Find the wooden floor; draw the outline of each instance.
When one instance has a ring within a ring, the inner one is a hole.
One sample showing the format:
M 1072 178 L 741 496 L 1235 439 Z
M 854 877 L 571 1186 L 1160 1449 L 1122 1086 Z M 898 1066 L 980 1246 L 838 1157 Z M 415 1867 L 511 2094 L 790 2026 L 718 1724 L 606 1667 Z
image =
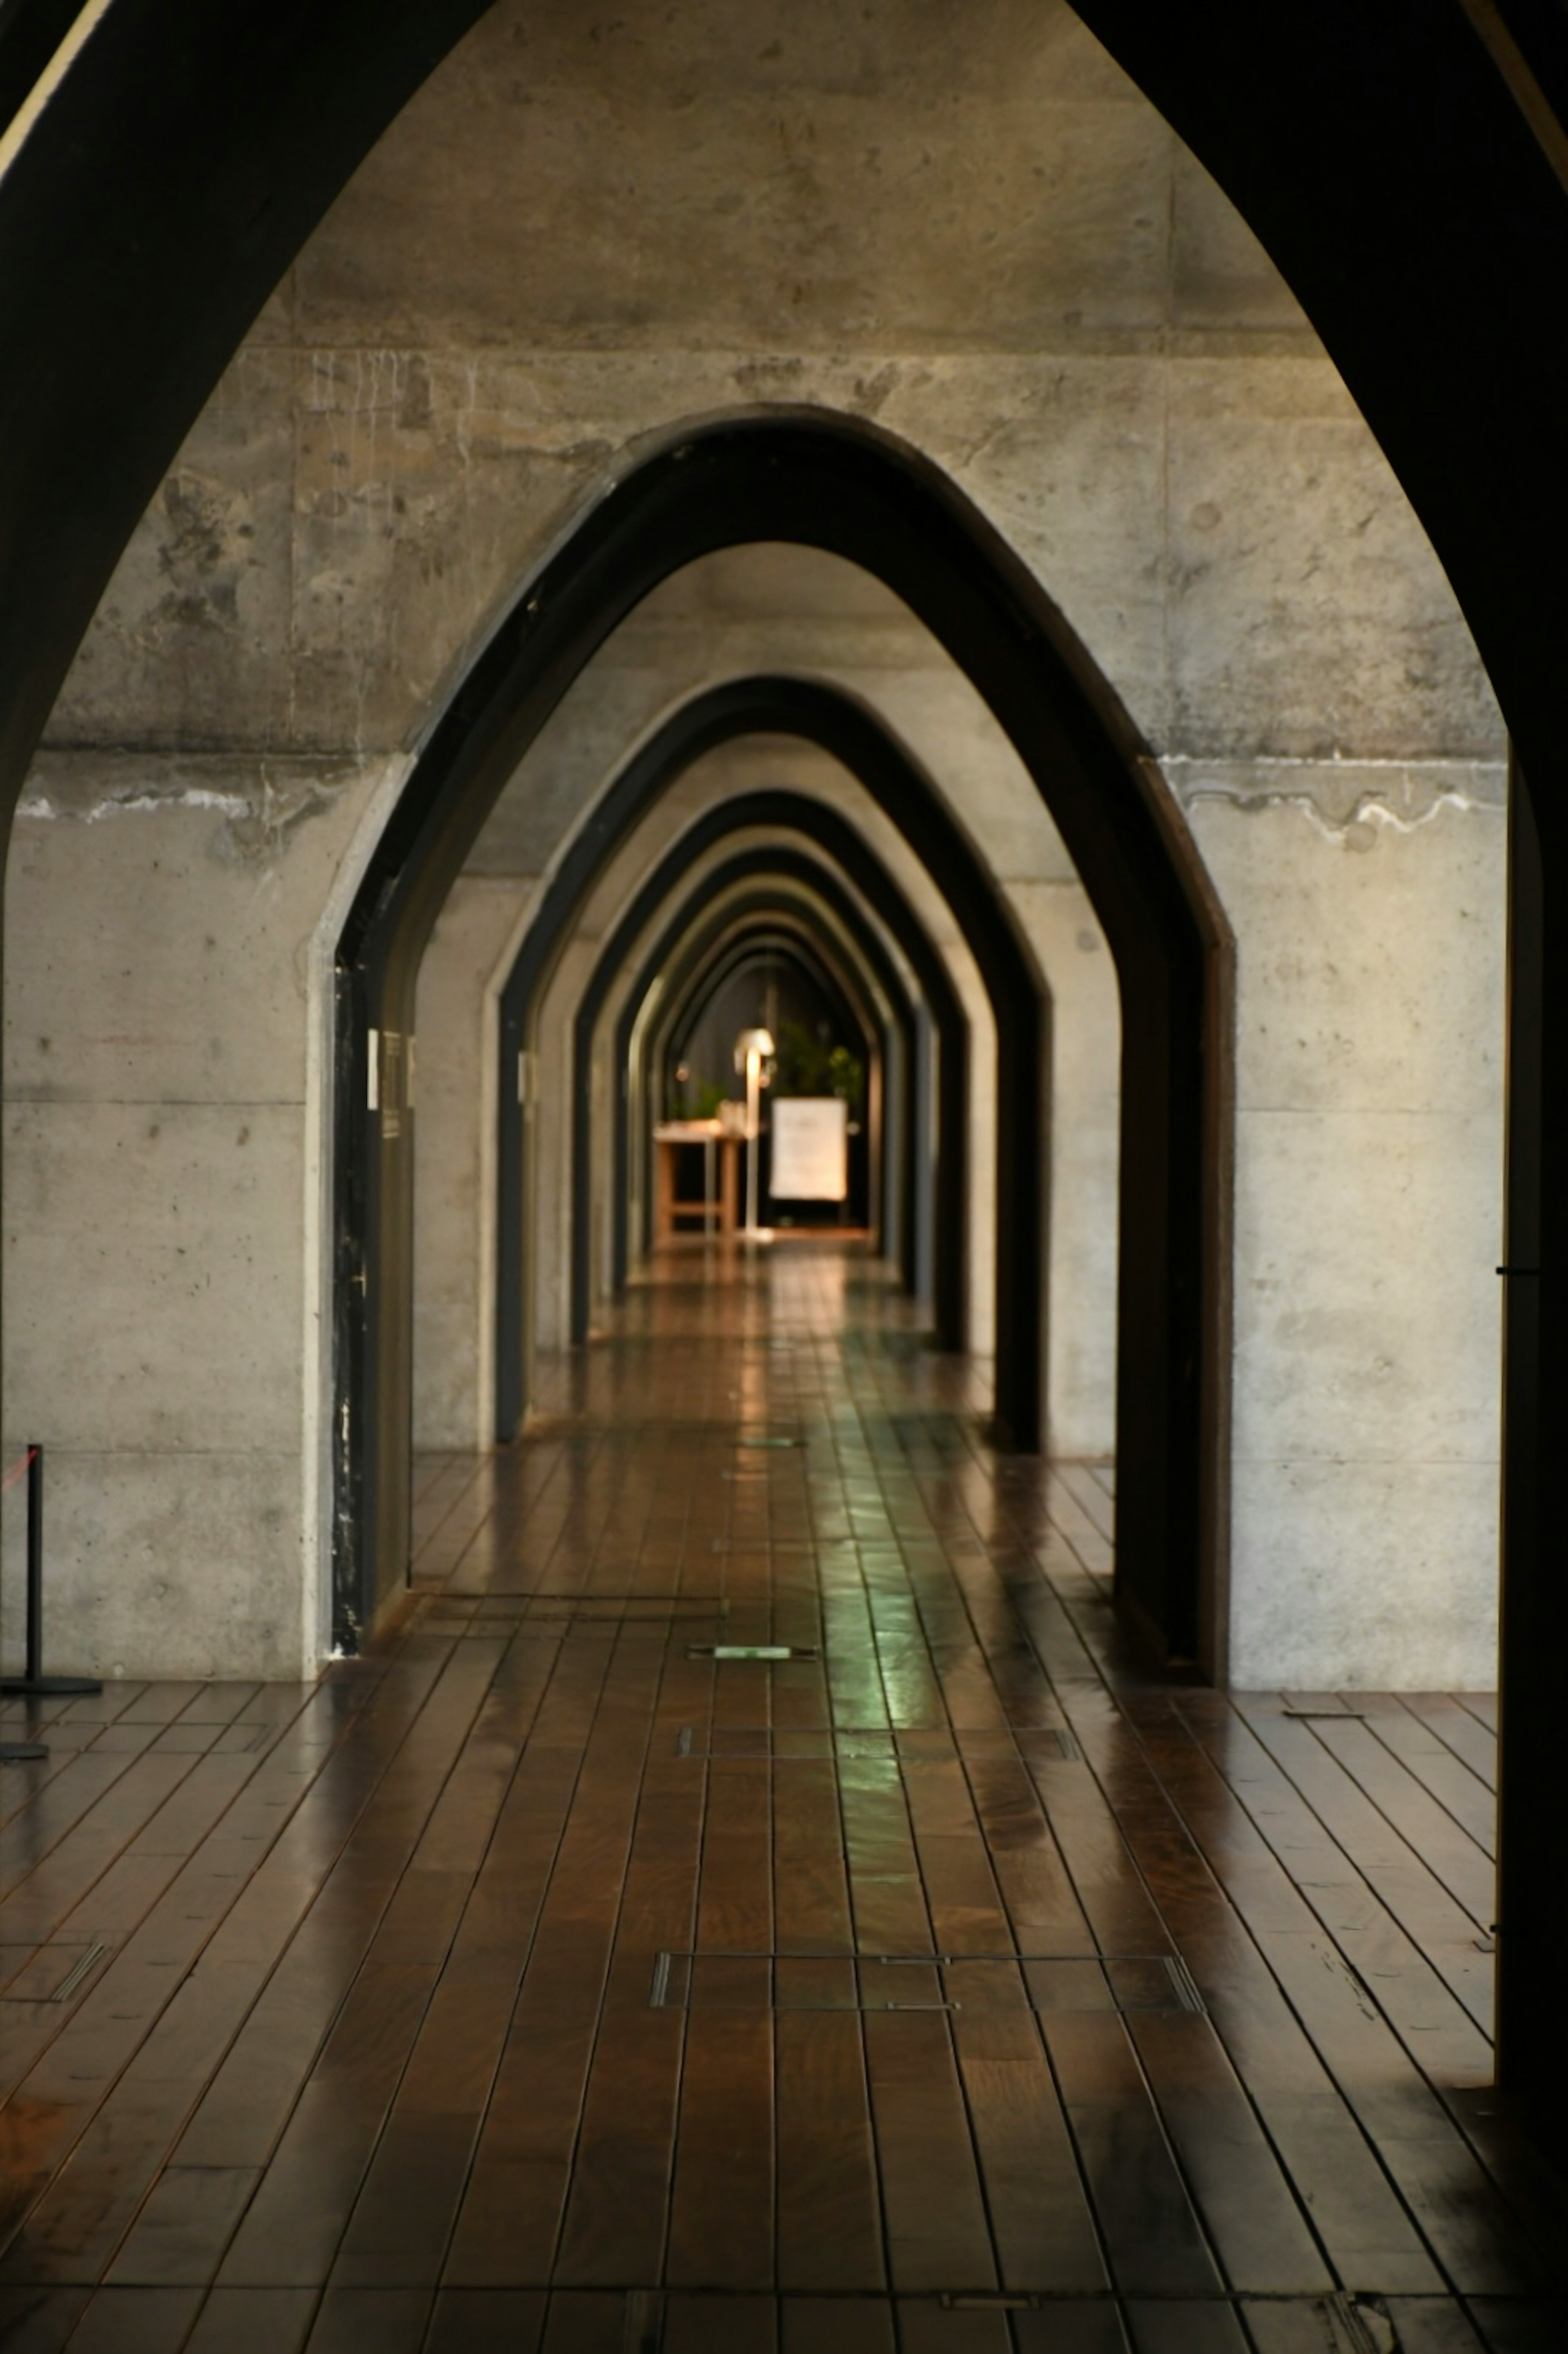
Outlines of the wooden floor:
M 975 1369 L 922 1350 L 881 1273 L 852 1248 L 791 1242 L 745 1281 L 704 1283 L 702 1252 L 677 1255 L 560 1378 L 541 1427 L 508 1455 L 422 1465 L 417 1601 L 396 1642 L 308 1687 L 123 1684 L 51 1718 L 48 1765 L 4 1769 L 2 2345 L 31 2354 L 1510 2354 L 1568 2345 L 1563 2198 L 1488 2093 L 1493 1712 L 1481 1695 L 1220 1694 L 1139 1678 L 1121 1664 L 1106 1594 L 1113 1480 L 1107 1468 L 991 1457 Z M 714 1646 L 789 1646 L 800 1657 L 715 1662 Z

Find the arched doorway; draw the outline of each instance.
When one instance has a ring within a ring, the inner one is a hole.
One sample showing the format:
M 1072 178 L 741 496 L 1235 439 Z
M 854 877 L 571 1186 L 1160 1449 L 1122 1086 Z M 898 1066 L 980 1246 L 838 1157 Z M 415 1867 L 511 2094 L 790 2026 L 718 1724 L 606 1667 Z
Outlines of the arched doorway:
M 1115 0 L 1085 0 L 1082 13 L 1228 186 L 1287 268 L 1414 493 L 1464 599 L 1536 786 L 1542 856 L 1542 956 L 1518 968 L 1516 1063 L 1544 1074 L 1514 1132 L 1514 1177 L 1547 1206 L 1539 1265 L 1556 1267 L 1567 1132 L 1559 1125 L 1562 981 L 1551 950 L 1562 845 L 1550 799 L 1561 665 L 1549 592 L 1563 539 L 1568 333 L 1553 293 L 1563 194 L 1461 8 L 1377 22 L 1347 6 L 1296 8 L 1274 21 L 1278 42 L 1236 43 L 1233 12 L 1203 7 L 1166 27 Z M 54 366 L 18 372 L 6 440 L 4 545 L 16 624 L 5 645 L 6 783 L 13 786 L 117 551 L 228 351 L 349 168 L 432 65 L 480 13 L 471 0 L 386 15 L 346 1 L 333 7 L 240 6 L 210 22 L 168 5 L 112 7 L 3 194 L 7 216 L 28 232 L 8 240 L 1 303 L 18 348 L 52 354 Z M 1547 1282 L 1510 1389 L 1509 1559 L 1542 1614 L 1510 1623 L 1512 1788 L 1536 1787 L 1552 1716 L 1542 1677 L 1562 1646 L 1547 1532 L 1561 1519 L 1552 1446 L 1568 1382 L 1554 1286 Z M 1515 33 L 1521 65 L 1550 122 L 1560 86 L 1538 13 L 1510 5 L 1488 13 Z M 1552 1883 L 1545 1823 L 1533 1848 L 1520 1817 L 1519 1891 Z M 52 486 L 72 477 L 90 451 L 91 491 L 63 521 Z M 1510 1939 L 1551 1961 L 1548 1929 L 1510 1911 Z M 1446 365 L 1436 375 L 1419 357 L 1435 347 L 1439 321 Z M 1486 169 L 1456 172 L 1455 154 L 1486 156 Z M 1551 2018 L 1543 1974 L 1535 2014 Z M 53 32 L 60 12 L 30 16 Z
M 1050 808 L 1090 896 L 1117 965 L 1123 1014 L 1118 1454 L 1128 1469 L 1118 1528 L 1118 1599 L 1130 1622 L 1164 1652 L 1213 1654 L 1222 1620 L 1224 1414 L 1225 945 L 1218 917 L 1150 781 L 1130 725 L 1033 577 L 938 470 L 878 429 L 817 413 L 780 411 L 705 426 L 662 443 L 602 497 L 523 594 L 433 733 L 367 873 L 340 944 L 337 1268 L 339 1608 L 344 1624 L 373 1625 L 407 1558 L 411 1209 L 406 1112 L 399 1077 L 419 958 L 447 890 L 507 775 L 589 655 L 652 587 L 703 553 L 767 538 L 818 547 L 861 566 L 900 596 L 984 697 Z M 1003 1110 L 1038 1117 L 1037 1095 Z M 377 1105 L 373 1136 L 359 1113 Z
M 616 1211 L 615 1280 L 623 1283 L 627 1270 L 627 1220 L 634 1144 L 634 1110 L 641 1092 L 626 1084 L 640 1016 L 660 975 L 665 981 L 659 1027 L 663 1037 L 689 1019 L 693 998 L 759 938 L 779 938 L 795 942 L 795 953 L 819 959 L 830 943 L 823 915 L 831 916 L 862 970 L 853 1002 L 854 976 L 831 970 L 823 977 L 840 996 L 842 1013 L 862 1033 L 877 1030 L 875 1012 L 863 985 L 874 981 L 903 1036 L 902 1055 L 907 1057 L 914 1010 L 901 997 L 895 975 L 857 907 L 829 871 L 787 848 L 742 855 L 721 867 L 673 915 L 626 989 L 614 1029 L 610 1060 L 615 1091 L 614 1146 L 610 1159 Z M 581 1216 L 595 1156 L 588 1119 L 592 1097 L 586 1083 L 594 1026 L 591 1020 L 578 1030 L 574 1096 L 584 1116 L 574 1149 L 575 1219 Z M 877 1039 L 876 1089 L 890 1061 L 890 1038 L 885 1031 Z M 912 1146 L 906 1135 L 888 1155 L 896 1162 Z M 594 980 L 610 965 L 607 956 Z
M 636 750 L 571 844 L 532 919 L 502 995 L 497 1102 L 510 1107 L 522 1056 L 528 1053 L 534 1008 L 572 918 L 597 873 L 673 780 L 706 752 L 743 736 L 772 732 L 816 744 L 847 766 L 900 827 L 923 862 L 951 893 L 997 1011 L 1010 1006 L 1008 1081 L 1014 1097 L 1023 1097 L 1040 1049 L 1024 1030 L 1039 991 L 1028 961 L 1010 929 L 994 922 L 994 896 L 971 846 L 918 765 L 871 713 L 837 687 L 797 678 L 758 675 L 733 680 L 686 701 Z M 523 1117 L 503 1116 L 498 1124 L 496 1299 L 497 1433 L 504 1441 L 515 1434 L 524 1402 L 516 1304 L 524 1297 Z M 936 1297 L 938 1330 L 945 1347 L 962 1345 L 960 1193 L 938 1214 L 944 1240 Z M 954 1059 L 941 1113 L 944 1132 L 956 1135 L 961 1100 L 957 1000 L 928 949 L 917 952 L 928 998 L 946 1008 L 939 1023 Z M 814 831 L 833 821 L 821 802 L 800 795 L 753 801 L 750 822 Z M 1009 1171 L 1014 1203 L 1039 1188 L 1040 1135 L 1037 1122 L 1014 1126 L 1008 1141 L 1025 1161 Z M 1020 1432 L 1038 1426 L 1039 1376 L 1025 1370 L 1017 1384 L 1008 1377 L 1012 1419 Z M 875 863 L 842 823 L 835 828 L 835 858 L 855 860 L 863 889 Z M 715 838 L 704 823 L 687 837 L 692 856 Z M 1017 1350 L 1036 1356 L 1039 1341 L 1017 1333 Z M 876 887 L 885 921 L 896 903 Z
M 846 1193 L 834 1208 L 838 1222 L 866 1236 L 875 1257 L 890 1256 L 882 1221 L 883 1099 L 889 1072 L 898 1056 L 896 1016 L 872 993 L 870 978 L 854 949 L 810 896 L 783 894 L 770 906 L 771 885 L 763 877 L 725 907 L 723 920 L 687 930 L 665 982 L 635 1006 L 629 996 L 615 1031 L 617 1131 L 630 1150 L 606 1155 L 601 1140 L 588 1165 L 596 1188 L 611 1187 L 611 1229 L 625 1228 L 645 1254 L 657 1247 L 655 1190 L 647 1174 L 647 1140 L 680 1070 L 704 1074 L 733 1067 L 734 1042 L 758 1012 L 789 1066 L 792 1044 L 812 1038 L 850 1054 L 862 1076 L 862 1089 L 846 1114 Z M 769 1231 L 796 1225 L 794 1212 L 775 1214 L 769 1173 L 772 1122 L 764 1116 L 758 1142 L 759 1224 Z M 764 1097 L 769 1112 L 778 1099 L 776 1069 Z M 629 1184 L 634 1170 L 641 1179 L 634 1200 Z
M 940 1050 L 930 1008 L 887 953 L 884 940 L 848 895 L 835 907 L 838 880 L 829 870 L 800 871 L 800 892 L 783 890 L 779 845 L 757 859 L 759 907 L 777 896 L 777 905 L 797 908 L 806 938 L 820 930 L 826 912 L 842 927 L 874 1018 L 880 1008 L 883 1024 L 879 1047 L 884 1064 L 881 1231 L 883 1251 L 896 1259 L 905 1290 L 921 1292 L 920 1268 L 927 1269 L 923 1296 L 933 1296 L 934 1212 L 935 1055 Z M 617 1094 L 613 1166 L 617 1173 L 617 1214 L 612 1280 L 617 1291 L 624 1287 L 630 1271 L 630 1213 L 639 1193 L 646 1207 L 646 1176 L 638 1187 L 635 1118 L 636 1085 Z M 626 995 L 613 1041 L 617 1069 L 624 1070 L 643 1023 L 635 983 Z M 674 1017 L 666 1015 L 660 1027 L 667 1034 Z
M 967 1020 L 943 962 L 886 871 L 840 815 L 808 796 L 777 791 L 743 796 L 721 805 L 685 832 L 635 898 L 615 933 L 577 1015 L 578 1067 L 606 990 L 640 935 L 692 861 L 735 832 L 765 828 L 797 834 L 819 845 L 853 882 L 903 949 L 922 988 L 939 1044 L 936 1124 L 945 1140 L 935 1184 L 936 1324 L 941 1346 L 963 1346 L 967 1094 L 969 1055 Z M 1038 1334 L 1010 1327 L 1010 1334 L 1024 1363 L 1009 1367 L 1008 1405 L 1024 1427 L 1024 1415 L 1037 1415 L 1040 1383 Z M 821 864 L 786 847 L 766 853 L 767 872 L 823 885 L 828 881 Z M 1024 1201 L 1040 1183 L 1039 1164 L 1032 1161 L 1025 1172 L 1012 1172 L 1012 1198 Z M 709 886 L 716 889 L 764 862 L 759 853 L 719 869 Z M 1035 1001 L 1033 989 L 1021 1010 L 1033 1044 Z M 668 932 L 643 969 L 649 974 L 673 941 Z M 853 905 L 836 889 L 831 898 L 846 920 L 853 918 Z M 519 1223 L 503 1196 L 503 1218 Z

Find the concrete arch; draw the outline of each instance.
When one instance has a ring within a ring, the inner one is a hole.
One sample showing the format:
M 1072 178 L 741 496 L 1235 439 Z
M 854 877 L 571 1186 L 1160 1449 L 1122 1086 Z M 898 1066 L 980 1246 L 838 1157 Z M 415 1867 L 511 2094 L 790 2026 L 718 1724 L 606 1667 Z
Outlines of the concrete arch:
M 775 733 L 802 737 L 844 762 L 899 826 L 927 869 L 941 875 L 944 893 L 961 893 L 960 919 L 993 1001 L 1025 1007 L 1038 991 L 1028 960 L 1011 931 L 995 925 L 995 896 L 970 843 L 920 768 L 871 714 L 839 688 L 799 678 L 758 674 L 728 682 L 687 699 L 636 749 L 567 849 L 533 919 L 502 996 L 497 1103 L 510 1106 L 537 997 L 594 877 L 670 784 L 705 753 L 747 734 Z M 524 1406 L 519 1304 L 524 1297 L 523 1119 L 503 1118 L 498 1126 L 496 1298 L 497 1434 L 503 1442 L 515 1434 Z M 954 1210 L 938 1255 L 937 1320 L 944 1346 L 959 1347 L 963 1330 L 960 1213 Z M 1038 1045 L 1017 1042 L 1018 1091 L 1038 1064 Z M 1019 1427 L 1038 1420 L 1039 1405 L 1022 1402 Z M 1028 1170 L 1019 1172 L 1020 1199 L 1037 1184 Z
M 440 906 L 499 790 L 575 675 L 645 593 L 699 555 L 763 538 L 816 546 L 859 565 L 904 599 L 988 703 L 1050 809 L 1092 900 L 1117 965 L 1123 1011 L 1118 1447 L 1124 1465 L 1117 1589 L 1129 1617 L 1166 1649 L 1191 1654 L 1220 1602 L 1226 1396 L 1224 1204 L 1228 938 L 1182 831 L 1172 822 L 1128 721 L 1034 578 L 936 466 L 880 430 L 823 412 L 779 411 L 714 422 L 662 443 L 599 499 L 518 600 L 434 731 L 374 855 L 339 945 L 337 1230 L 343 1243 L 336 1288 L 339 1580 L 344 1614 L 372 1624 L 400 1579 L 407 1556 L 411 1185 L 394 1082 L 372 1081 L 370 1040 L 393 1062 L 410 1026 L 418 961 Z M 1035 1052 L 1022 1053 L 1026 1082 L 1001 1093 L 1001 1167 L 1038 1163 L 1039 1094 Z M 1009 1331 L 1022 1368 L 1040 1276 L 1037 1255 L 1008 1296 Z M 991 900 L 983 970 L 993 970 L 1005 931 Z M 1029 1215 L 1008 1222 L 1020 1249 L 1038 1254 L 1038 1230 Z M 856 761 L 886 766 L 886 739 L 868 733 Z M 1012 1406 L 1020 1431 L 1036 1426 L 1039 1394 Z M 359 1109 L 372 1097 L 383 1108 L 374 1146 Z
M 784 912 L 734 941 L 662 1007 L 652 1024 L 633 1016 L 630 1035 L 630 1053 L 643 1055 L 642 1091 L 645 1101 L 650 1079 L 664 1064 L 683 1025 L 696 1022 L 712 991 L 745 970 L 750 961 L 784 960 L 817 981 L 846 1032 L 860 1039 L 867 1055 L 868 1098 L 885 1107 L 889 1072 L 906 1064 L 912 1042 L 913 1007 L 892 999 L 858 959 L 863 952 L 861 943 L 836 937 L 825 946 L 819 937 L 820 915 L 814 906 L 794 910 L 780 901 Z M 896 1220 L 890 1210 L 890 1175 L 898 1172 L 909 1138 L 891 1129 L 897 1149 L 877 1156 L 883 1182 L 868 1184 L 868 1221 L 884 1256 L 894 1257 Z M 628 1091 L 628 1119 L 618 1122 L 617 1152 L 630 1169 L 635 1169 L 634 1093 Z M 629 1273 L 630 1217 L 617 1219 L 619 1255 L 611 1269 L 615 1287 L 623 1288 Z M 624 1197 L 629 1214 L 633 1204 L 630 1192 Z
M 700 934 L 687 933 L 665 978 L 673 986 L 651 1022 L 640 1017 L 650 999 L 638 1005 L 636 986 L 627 992 L 615 1027 L 612 1051 L 617 1089 L 613 1147 L 609 1159 L 612 1219 L 616 1244 L 630 1257 L 631 1182 L 639 1161 L 636 1145 L 673 1037 L 710 993 L 755 965 L 789 966 L 812 981 L 833 1009 L 842 1036 L 859 1044 L 866 1072 L 867 1116 L 860 1133 L 880 1127 L 888 1072 L 901 1058 L 906 1027 L 889 1005 L 879 1011 L 866 972 L 856 969 L 859 943 L 823 935 L 821 908 L 809 898 L 795 899 L 760 871 L 754 889 L 728 901 Z M 868 1222 L 879 1250 L 885 1252 L 878 1166 L 874 1159 L 865 1171 Z M 642 1188 L 638 1241 L 643 1250 L 651 1245 L 651 1193 Z M 588 1170 L 590 1182 L 606 1159 L 598 1142 Z M 611 1273 L 623 1284 L 626 1272 L 615 1266 Z
M 934 1100 L 926 1101 L 924 1087 L 913 1118 L 941 1139 L 933 1193 L 933 1255 L 941 1268 L 938 1288 L 962 1311 L 968 1165 L 967 1100 L 969 1062 L 968 1023 L 938 958 L 885 875 L 842 824 L 804 835 L 837 864 L 840 849 L 850 849 L 841 870 L 895 939 L 923 992 L 938 1044 Z M 592 1103 L 588 1067 L 593 1033 L 614 981 L 694 857 L 729 834 L 762 822 L 794 825 L 789 817 L 759 821 L 751 813 L 739 823 L 693 828 L 675 844 L 603 949 L 573 1024 L 574 1167 L 588 1166 Z M 837 875 L 819 858 L 798 847 L 772 844 L 747 849 L 705 875 L 699 890 L 708 899 L 763 874 L 776 889 L 780 881 L 808 887 L 825 902 L 851 935 L 885 993 L 895 1001 L 902 994 L 895 971 Z M 654 946 L 642 959 L 626 1003 L 632 1008 L 647 995 L 662 957 L 673 955 L 692 918 L 686 910 L 662 928 Z M 624 1010 L 615 1048 L 618 1069 L 629 1040 L 629 1017 Z M 806 797 L 777 795 L 766 800 L 784 807 Z M 618 1165 L 629 1150 L 623 1132 L 615 1144 Z M 623 1266 L 624 1242 L 618 1240 L 616 1263 Z M 810 823 L 821 805 L 809 805 L 805 814 Z M 732 802 L 714 818 L 745 806 Z
M 1542 1205 L 1540 1303 L 1510 1322 L 1508 1547 L 1509 1788 L 1550 1785 L 1553 1714 L 1544 1679 L 1562 1649 L 1568 1597 L 1552 1534 L 1563 1522 L 1555 1432 L 1568 1399 L 1568 1323 L 1557 1275 L 1568 1246 L 1568 980 L 1560 963 L 1568 843 L 1551 789 L 1560 723 L 1560 652 L 1551 595 L 1568 525 L 1568 327 L 1556 292 L 1566 207 L 1529 124 L 1457 5 L 1380 19 L 1343 0 L 1275 14 L 1270 39 L 1236 41 L 1234 11 L 1208 4 L 1165 26 L 1127 0 L 1082 0 L 1081 13 L 1229 189 L 1284 264 L 1414 498 L 1467 612 L 1535 786 L 1523 826 L 1542 952 L 1516 970 L 1516 1119 L 1510 1155 L 1514 1251 L 1534 1202 Z M 0 539 L 9 627 L 0 658 L 0 782 L 10 796 L 111 564 L 225 357 L 318 215 L 399 104 L 481 12 L 475 0 L 368 8 L 365 0 L 238 0 L 219 16 L 179 0 L 116 0 L 0 186 L 0 309 L 15 348 L 50 355 L 51 366 L 16 372 L 0 461 Z M 1540 1957 L 1516 2041 L 1522 2076 L 1531 2020 L 1550 2025 L 1556 1967 L 1548 1922 L 1524 1918 L 1531 1885 L 1550 1903 L 1553 1825 L 1543 1817 L 1536 1846 L 1505 1806 L 1505 1874 L 1519 1891 L 1502 1950 L 1504 2051 L 1514 2035 L 1510 1954 Z M 1497 7 L 1549 120 L 1568 112 L 1551 27 L 1520 0 Z M 1439 327 L 1445 365 L 1436 374 L 1411 357 L 1433 350 Z M 1485 169 L 1455 171 L 1463 153 L 1485 158 Z M 63 515 L 57 484 L 79 485 Z
M 1556 740 L 1555 642 L 1537 603 L 1568 526 L 1568 471 L 1547 461 L 1568 439 L 1568 327 L 1554 295 L 1568 201 L 1528 116 L 1568 116 L 1568 70 L 1541 11 L 1520 0 L 1495 7 L 1519 54 L 1510 88 L 1459 5 L 1379 23 L 1349 0 L 1296 1 L 1272 19 L 1273 40 L 1237 44 L 1232 11 L 1211 0 L 1168 25 L 1132 0 L 1081 0 L 1078 14 L 1224 187 L 1287 275 L 1408 487 L 1464 604 L 1527 761 L 1549 774 Z M 484 0 L 235 0 L 219 23 L 190 0 L 111 0 L 0 181 L 0 312 L 17 347 L 53 357 L 10 386 L 0 501 L 5 610 L 17 617 L 0 658 L 0 783 L 12 792 L 123 543 L 238 340 L 356 165 L 430 72 L 484 13 Z M 7 44 L 0 103 L 22 109 L 69 12 L 36 5 Z M 53 485 L 81 477 L 81 451 L 92 452 L 90 491 L 62 520 Z M 1430 348 L 1439 323 L 1446 360 L 1437 389 L 1409 355 Z M 1468 153 L 1487 168 L 1456 174 L 1454 155 Z
M 736 856 L 707 875 L 662 931 L 625 995 L 614 1034 L 613 1062 L 618 1076 L 625 1074 L 641 1009 L 656 977 L 672 957 L 670 995 L 658 1018 L 662 1034 L 672 1033 L 689 1013 L 692 994 L 712 978 L 711 957 L 727 949 L 736 923 L 753 917 L 759 928 L 779 908 L 801 911 L 808 925 L 812 912 L 800 896 L 801 887 L 830 908 L 864 967 L 861 981 L 878 991 L 890 1011 L 886 1025 L 879 1020 L 874 1002 L 849 1007 L 857 1026 L 876 1041 L 885 1071 L 890 1062 L 890 1038 L 896 1030 L 905 1064 L 912 1068 L 916 1008 L 904 994 L 897 972 L 856 903 L 832 871 L 812 857 L 785 846 L 759 847 Z M 632 1167 L 631 1098 L 623 1087 L 617 1094 L 613 1164 L 616 1173 L 615 1281 L 624 1282 L 630 1256 L 627 1232 L 630 1190 L 623 1179 Z M 909 1133 L 900 1139 L 898 1160 L 912 1163 L 916 1114 L 910 1103 Z M 718 897 L 725 902 L 699 935 L 695 929 L 700 914 Z M 738 903 L 730 896 L 741 883 L 754 886 Z
M 934 1125 L 941 1140 L 935 1189 L 935 1312 L 939 1343 L 948 1347 L 962 1346 L 967 1196 L 967 1106 L 970 1056 L 968 1022 L 941 959 L 879 860 L 839 814 L 806 794 L 770 792 L 743 796 L 717 806 L 683 833 L 627 909 L 596 972 L 599 993 L 585 992 L 576 1020 L 575 1069 L 581 1073 L 586 1042 L 615 973 L 694 859 L 733 832 L 763 827 L 801 834 L 828 854 L 853 884 L 901 948 L 926 998 L 940 1045 Z M 798 853 L 780 849 L 768 854 L 772 871 L 807 880 L 825 871 Z M 586 1335 L 586 1270 L 579 1261 L 574 1276 L 574 1336 Z M 587 1116 L 581 1081 L 574 1077 L 574 1125 Z M 1039 1394 L 1038 1353 L 1031 1375 L 1035 1397 Z M 717 875 L 704 887 L 719 888 Z

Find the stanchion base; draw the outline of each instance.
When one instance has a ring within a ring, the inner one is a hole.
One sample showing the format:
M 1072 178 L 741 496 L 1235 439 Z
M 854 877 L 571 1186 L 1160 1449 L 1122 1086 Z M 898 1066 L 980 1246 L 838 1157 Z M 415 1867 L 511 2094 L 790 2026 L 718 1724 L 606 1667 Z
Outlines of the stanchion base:
M 93 1695 L 102 1692 L 103 1686 L 101 1681 L 79 1678 L 43 1677 L 33 1679 L 24 1677 L 0 1679 L 0 1698 L 33 1698 Z
M 16 1762 L 32 1762 L 47 1758 L 49 1753 L 45 1744 L 23 1743 L 0 1743 L 0 1764 Z

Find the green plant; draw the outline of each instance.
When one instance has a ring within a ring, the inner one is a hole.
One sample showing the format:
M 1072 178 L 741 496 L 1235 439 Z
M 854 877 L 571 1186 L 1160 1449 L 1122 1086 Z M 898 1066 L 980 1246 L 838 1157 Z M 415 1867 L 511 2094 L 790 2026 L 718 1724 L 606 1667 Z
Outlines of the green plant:
M 698 1077 L 673 1081 L 669 1090 L 670 1117 L 674 1119 L 710 1119 L 715 1116 L 719 1105 L 727 1098 L 725 1087 Z
M 831 1045 L 800 1023 L 782 1022 L 779 1028 L 771 1092 L 780 1097 L 841 1097 L 853 1109 L 860 1104 L 864 1084 L 863 1063 L 843 1045 Z

